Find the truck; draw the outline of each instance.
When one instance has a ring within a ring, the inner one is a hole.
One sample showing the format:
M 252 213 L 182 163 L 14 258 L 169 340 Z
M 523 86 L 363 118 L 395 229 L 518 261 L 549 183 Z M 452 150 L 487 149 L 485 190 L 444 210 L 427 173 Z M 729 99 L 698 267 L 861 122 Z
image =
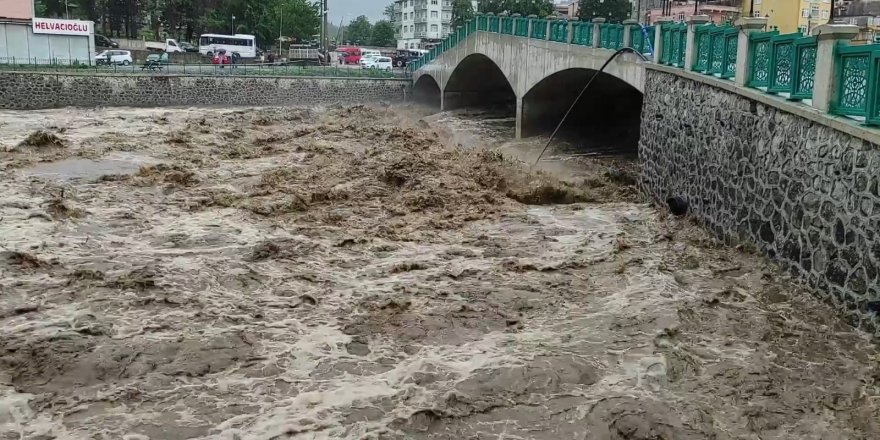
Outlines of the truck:
M 288 54 L 288 62 L 295 65 L 309 65 L 313 66 L 328 65 L 328 60 L 326 56 L 316 45 L 304 44 L 291 44 Z
M 172 53 L 181 53 L 186 51 L 173 39 L 166 39 L 165 43 L 159 42 L 145 42 L 146 49 L 150 51 Z

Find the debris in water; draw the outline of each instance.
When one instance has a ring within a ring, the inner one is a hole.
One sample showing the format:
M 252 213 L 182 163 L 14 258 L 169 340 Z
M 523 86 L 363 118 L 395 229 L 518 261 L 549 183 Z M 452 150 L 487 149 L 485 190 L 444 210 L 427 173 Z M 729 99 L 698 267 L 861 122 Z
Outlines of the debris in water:
M 19 143 L 19 147 L 47 148 L 50 147 L 64 147 L 64 143 L 61 138 L 54 134 L 43 130 L 37 130 L 26 137 L 23 141 Z

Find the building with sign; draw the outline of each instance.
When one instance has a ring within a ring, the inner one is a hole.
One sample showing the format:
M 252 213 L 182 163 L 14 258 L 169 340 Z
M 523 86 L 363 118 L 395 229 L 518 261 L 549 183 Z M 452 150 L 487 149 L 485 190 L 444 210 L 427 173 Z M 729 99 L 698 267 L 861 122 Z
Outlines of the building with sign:
M 32 0 L 0 0 L 0 64 L 80 64 L 93 65 L 95 53 L 94 34 L 94 23 L 90 21 L 51 19 L 34 17 Z

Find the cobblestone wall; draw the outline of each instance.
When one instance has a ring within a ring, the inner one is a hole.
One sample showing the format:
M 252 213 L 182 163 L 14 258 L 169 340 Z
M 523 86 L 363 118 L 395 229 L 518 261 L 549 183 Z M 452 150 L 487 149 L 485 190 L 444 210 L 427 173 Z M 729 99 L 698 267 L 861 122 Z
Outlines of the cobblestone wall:
M 405 100 L 411 87 L 409 81 L 391 79 L 279 77 L 239 77 L 154 75 L 150 76 L 66 75 L 25 73 L 0 73 L 0 109 L 37 109 L 73 106 L 85 107 L 106 106 L 180 106 L 203 105 L 270 105 L 332 103 L 355 103 Z
M 684 196 L 689 202 L 692 212 L 719 236 L 752 243 L 813 286 L 843 311 L 852 323 L 880 335 L 880 322 L 876 311 L 880 303 L 878 272 L 880 265 L 880 148 L 859 138 L 733 93 L 672 74 L 647 70 L 639 152 L 644 165 L 642 188 L 661 204 L 670 195 Z

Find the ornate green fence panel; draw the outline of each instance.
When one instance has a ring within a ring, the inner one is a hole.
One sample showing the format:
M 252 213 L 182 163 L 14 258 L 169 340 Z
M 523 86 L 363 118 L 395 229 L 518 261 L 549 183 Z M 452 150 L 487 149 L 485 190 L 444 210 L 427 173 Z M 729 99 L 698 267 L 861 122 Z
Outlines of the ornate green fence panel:
M 736 28 L 732 26 L 727 26 L 723 33 L 725 49 L 723 65 L 720 74 L 721 78 L 729 79 L 734 77 L 736 72 L 736 63 L 738 47 L 738 32 Z
M 654 30 L 653 26 L 646 27 L 646 31 L 648 35 L 648 39 L 646 39 L 641 25 L 636 24 L 631 26 L 630 30 L 631 46 L 633 48 L 644 54 L 650 52 L 654 46 L 653 42 Z
M 577 45 L 586 46 L 592 46 L 593 28 L 593 23 L 588 23 L 574 22 L 572 28 L 572 43 Z
M 773 93 L 786 92 L 790 91 L 793 75 L 793 69 L 795 57 L 794 48 L 794 41 L 803 36 L 797 31 L 796 33 L 778 35 L 771 37 L 767 92 Z
M 769 83 L 769 79 L 771 46 L 771 38 L 778 35 L 778 31 L 774 30 L 769 32 L 753 33 L 749 35 L 749 48 L 748 55 L 750 58 L 749 64 L 751 67 L 748 73 L 748 85 L 751 87 L 767 87 Z
M 691 67 L 693 71 L 701 72 L 705 72 L 709 70 L 712 45 L 711 34 L 715 27 L 714 23 L 708 23 L 696 27 L 694 40 L 695 48 L 695 53 L 693 65 Z
M 720 75 L 723 69 L 726 57 L 726 42 L 724 37 L 725 27 L 717 27 L 710 32 L 711 44 L 711 52 L 710 56 L 708 74 L 715 75 Z
M 614 29 L 613 33 L 614 37 L 614 49 L 619 49 L 623 47 L 624 43 L 624 35 L 625 27 L 621 24 L 614 24 Z
M 808 99 L 812 98 L 815 78 L 817 50 L 818 48 L 817 40 L 815 36 L 800 38 L 794 41 L 794 63 L 792 73 L 792 83 L 790 91 L 790 99 Z
M 600 37 L 599 38 L 600 42 L 599 47 L 602 48 L 610 48 L 610 39 L 611 35 L 610 28 L 611 25 L 608 23 L 600 23 L 599 26 Z
M 551 32 L 550 39 L 551 41 L 567 43 L 568 31 L 568 22 L 564 20 L 560 20 L 551 22 Z
M 476 17 L 477 25 L 477 30 L 481 30 L 483 31 L 488 30 L 488 16 L 480 15 Z
M 488 31 L 491 32 L 499 32 L 500 26 L 500 18 L 502 17 L 490 15 L 488 18 Z
M 532 20 L 532 33 L 531 38 L 542 40 L 547 40 L 547 20 Z
M 832 112 L 841 115 L 862 116 L 866 117 L 866 122 L 876 122 L 877 118 L 876 109 L 877 98 L 876 94 L 877 68 L 876 58 L 880 52 L 880 44 L 851 46 L 846 43 L 840 43 L 836 48 L 835 60 L 837 92 L 832 105 Z M 869 114 L 869 95 L 871 99 L 871 111 Z
M 684 57 L 686 49 L 686 37 L 687 31 L 686 26 L 683 22 L 679 24 L 674 24 L 670 29 L 671 49 L 668 64 L 678 67 L 683 67 L 684 63 Z
M 529 20 L 526 18 L 520 18 L 518 17 L 514 19 L 514 34 L 517 36 L 528 37 L 528 26 Z
M 673 23 L 662 23 L 661 26 L 661 37 L 662 43 L 660 57 L 660 64 L 670 64 L 671 55 L 672 27 L 676 25 Z
M 516 18 L 508 17 L 501 17 L 501 34 L 514 35 L 514 26 Z

